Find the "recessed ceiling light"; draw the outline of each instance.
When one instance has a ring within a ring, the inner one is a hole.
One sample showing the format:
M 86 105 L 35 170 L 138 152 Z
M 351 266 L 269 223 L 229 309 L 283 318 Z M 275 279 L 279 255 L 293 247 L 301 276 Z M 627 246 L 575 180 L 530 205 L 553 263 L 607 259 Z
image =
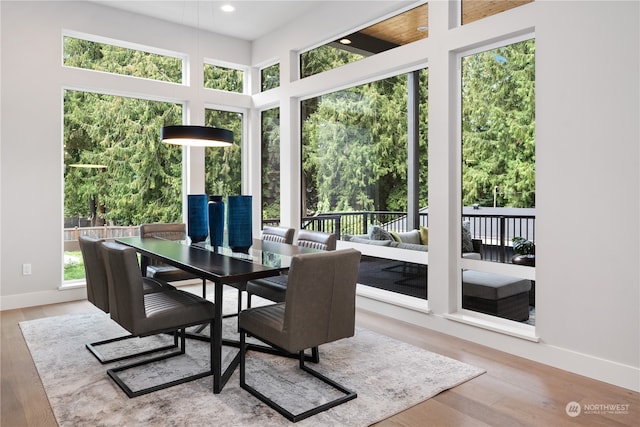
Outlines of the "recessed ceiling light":
M 341 44 L 348 45 L 352 43 L 350 39 L 344 38 L 339 41 Z
M 225 12 L 233 12 L 235 9 L 236 8 L 229 4 L 224 4 L 226 5 L 221 6 L 221 10 Z

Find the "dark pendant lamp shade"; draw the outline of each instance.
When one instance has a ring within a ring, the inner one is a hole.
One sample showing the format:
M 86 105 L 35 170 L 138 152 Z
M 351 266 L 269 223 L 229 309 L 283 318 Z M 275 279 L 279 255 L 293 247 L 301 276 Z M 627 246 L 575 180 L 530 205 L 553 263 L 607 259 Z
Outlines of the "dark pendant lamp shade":
M 166 126 L 161 128 L 161 140 L 166 143 L 178 145 L 182 145 L 202 147 L 225 147 L 233 145 L 234 135 L 232 131 L 226 129 L 204 126 L 181 125 L 177 126 Z

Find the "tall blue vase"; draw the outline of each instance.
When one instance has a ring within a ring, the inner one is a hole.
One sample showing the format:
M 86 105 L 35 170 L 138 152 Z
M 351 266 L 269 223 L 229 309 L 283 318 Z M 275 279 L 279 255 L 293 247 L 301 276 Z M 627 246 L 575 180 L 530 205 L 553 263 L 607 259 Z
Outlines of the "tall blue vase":
M 208 235 L 208 196 L 205 194 L 196 194 L 194 195 L 188 195 L 188 228 L 187 233 L 190 238 L 192 243 L 196 243 L 205 241 Z
M 229 247 L 235 251 L 247 253 L 252 244 L 252 196 L 236 195 L 238 196 L 228 196 L 228 231 Z
M 211 196 L 208 204 L 209 226 L 209 232 L 210 244 L 216 248 L 223 245 L 224 237 L 224 215 L 225 205 L 221 196 Z

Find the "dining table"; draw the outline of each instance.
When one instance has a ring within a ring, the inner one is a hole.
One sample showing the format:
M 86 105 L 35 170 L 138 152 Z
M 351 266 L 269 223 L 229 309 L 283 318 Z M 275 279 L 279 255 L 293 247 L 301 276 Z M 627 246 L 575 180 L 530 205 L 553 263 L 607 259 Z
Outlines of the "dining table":
M 153 258 L 193 274 L 214 284 L 214 294 L 215 316 L 212 329 L 206 339 L 211 341 L 211 353 L 213 372 L 213 392 L 219 394 L 239 364 L 240 356 L 238 352 L 226 368 L 222 368 L 222 352 L 223 340 L 222 336 L 223 316 L 223 286 L 228 285 L 242 290 L 247 281 L 279 275 L 287 270 L 293 256 L 310 250 L 293 245 L 255 239 L 247 252 L 236 252 L 225 246 L 212 246 L 205 242 L 192 243 L 188 240 L 177 241 L 154 237 L 121 237 L 114 240 L 119 243 L 133 248 L 142 255 Z M 225 345 L 238 345 L 234 342 L 225 342 Z

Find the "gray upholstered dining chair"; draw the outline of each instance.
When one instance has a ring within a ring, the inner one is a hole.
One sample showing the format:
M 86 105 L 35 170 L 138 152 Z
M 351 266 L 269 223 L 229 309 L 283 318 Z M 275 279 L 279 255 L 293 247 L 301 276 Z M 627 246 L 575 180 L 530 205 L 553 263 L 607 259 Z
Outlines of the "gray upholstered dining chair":
M 87 292 L 87 299 L 95 306 L 106 313 L 110 313 L 108 283 L 107 276 L 101 252 L 101 245 L 104 239 L 98 239 L 87 236 L 79 236 L 79 244 L 83 259 L 86 280 Z M 109 344 L 126 339 L 135 337 L 132 335 L 126 335 L 86 344 L 86 348 L 102 363 L 105 364 L 169 349 L 176 348 L 176 345 L 168 345 L 136 353 L 117 356 L 110 358 L 105 357 L 99 350 L 100 346 Z M 161 292 L 176 288 L 166 283 L 150 278 L 143 278 L 142 284 L 144 293 Z
M 295 232 L 295 229 L 281 226 L 264 226 L 261 232 L 261 240 L 263 241 L 288 244 L 292 243 Z M 246 290 L 247 282 L 241 282 L 235 285 L 238 290 L 237 314 L 242 310 L 243 303 L 242 298 L 242 293 Z M 251 295 L 248 295 L 247 302 L 247 306 L 251 307 Z M 234 314 L 227 316 L 236 316 Z
M 336 250 L 337 236 L 335 233 L 328 233 L 310 230 L 299 230 L 296 245 L 302 247 L 327 251 Z
M 109 285 L 109 302 L 111 318 L 133 335 L 141 337 L 163 333 L 178 332 L 180 336 L 179 350 L 152 358 L 109 369 L 107 373 L 130 398 L 138 396 L 208 376 L 213 374 L 213 346 L 210 352 L 211 357 L 209 369 L 175 380 L 134 391 L 125 382 L 118 373 L 137 367 L 185 354 L 185 327 L 207 323 L 213 331 L 214 306 L 212 302 L 193 294 L 175 289 L 162 292 L 144 293 L 142 285 L 143 279 L 138 262 L 136 251 L 132 248 L 113 242 L 103 242 L 101 248 Z
M 289 271 L 289 279 L 285 302 L 245 310 L 239 314 L 240 340 L 240 386 L 289 419 L 295 422 L 356 398 L 357 394 L 305 365 L 304 350 L 351 336 L 355 334 L 355 291 L 361 253 L 353 249 L 294 255 Z M 281 350 L 298 355 L 300 369 L 327 383 L 345 395 L 300 413 L 294 414 L 246 382 L 246 359 L 247 351 L 246 338 L 247 334 Z
M 173 282 L 198 278 L 199 277 L 175 267 L 150 258 L 145 256 L 141 256 L 141 269 L 143 276 L 156 278 L 168 282 Z M 149 224 L 142 224 L 139 229 L 140 237 L 154 237 L 169 240 L 184 240 L 187 238 L 186 227 L 185 223 L 153 223 Z M 206 280 L 202 279 L 203 287 L 203 298 L 206 298 Z
M 249 281 L 246 286 L 246 290 L 248 295 L 248 307 L 251 307 L 251 300 L 252 294 L 275 302 L 284 302 L 286 293 L 288 276 L 285 274 L 282 275 Z M 337 235 L 332 233 L 328 233 L 316 231 L 299 230 L 296 246 L 314 249 L 321 251 L 331 251 L 336 249 Z
M 295 232 L 295 229 L 281 226 L 264 226 L 260 236 L 263 241 L 270 241 L 280 243 L 288 244 L 292 244 Z

